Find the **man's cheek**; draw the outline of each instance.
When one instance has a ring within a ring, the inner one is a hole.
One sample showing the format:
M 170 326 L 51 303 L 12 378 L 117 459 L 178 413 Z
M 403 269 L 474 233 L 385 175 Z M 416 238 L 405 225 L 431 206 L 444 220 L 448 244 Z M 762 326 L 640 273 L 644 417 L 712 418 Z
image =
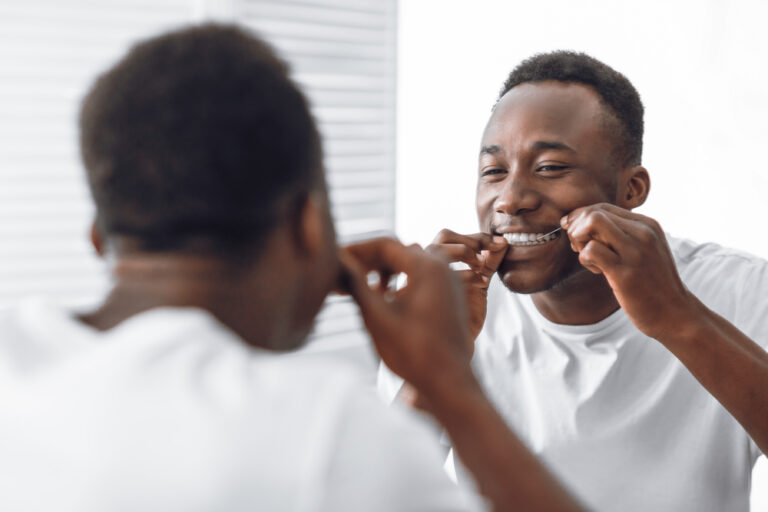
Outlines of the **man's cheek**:
M 492 224 L 492 204 L 487 202 L 483 203 L 482 204 L 478 198 L 477 206 L 477 210 L 478 224 L 482 232 L 490 233 L 490 229 Z

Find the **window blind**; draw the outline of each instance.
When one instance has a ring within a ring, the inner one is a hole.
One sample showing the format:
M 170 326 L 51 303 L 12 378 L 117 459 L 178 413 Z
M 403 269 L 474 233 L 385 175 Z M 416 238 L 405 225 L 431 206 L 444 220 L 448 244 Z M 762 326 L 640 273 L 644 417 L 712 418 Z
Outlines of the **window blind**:
M 308 95 L 324 141 L 326 167 L 335 221 L 341 242 L 394 230 L 394 199 L 396 0 L 68 0 L 28 0 L 0 3 L 0 240 L 0 306 L 26 295 L 44 295 L 69 304 L 93 303 L 107 290 L 108 278 L 104 266 L 92 253 L 87 235 L 93 212 L 78 154 L 76 121 L 80 100 L 98 72 L 114 62 L 137 39 L 216 14 L 218 19 L 237 21 L 266 38 L 291 65 L 294 77 Z M 351 301 L 333 296 L 325 304 L 313 332 L 312 348 L 322 351 L 361 345 L 363 338 L 359 316 Z
M 0 2 L 0 304 L 11 302 L 25 295 L 43 295 L 65 303 L 92 302 L 106 290 L 107 278 L 102 263 L 94 256 L 88 241 L 88 231 L 93 212 L 79 158 L 76 121 L 80 100 L 97 73 L 116 60 L 133 40 L 192 19 L 192 7 L 186 0 L 71 0 L 64 2 L 53 0 L 25 0 Z

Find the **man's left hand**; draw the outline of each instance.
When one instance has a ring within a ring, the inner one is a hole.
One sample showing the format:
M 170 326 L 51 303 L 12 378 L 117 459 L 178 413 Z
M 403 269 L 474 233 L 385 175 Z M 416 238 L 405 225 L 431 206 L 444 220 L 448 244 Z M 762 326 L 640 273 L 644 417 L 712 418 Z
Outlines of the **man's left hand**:
M 593 273 L 604 274 L 620 305 L 639 330 L 651 337 L 661 341 L 670 335 L 695 313 L 696 300 L 684 285 L 678 274 L 673 257 L 662 228 L 655 220 L 608 203 L 600 203 L 576 209 L 561 219 L 561 225 L 569 236 L 573 250 L 579 253 L 580 263 Z

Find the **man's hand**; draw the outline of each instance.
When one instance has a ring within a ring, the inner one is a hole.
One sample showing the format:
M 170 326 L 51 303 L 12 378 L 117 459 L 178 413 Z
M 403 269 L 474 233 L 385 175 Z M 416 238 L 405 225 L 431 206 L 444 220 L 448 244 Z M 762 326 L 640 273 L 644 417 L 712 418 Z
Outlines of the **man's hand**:
M 610 204 L 602 203 L 575 209 L 561 220 L 561 226 L 567 231 L 573 250 L 578 252 L 581 264 L 593 273 L 604 274 L 620 305 L 638 329 L 650 337 L 660 340 L 675 332 L 683 321 L 688 321 L 697 314 L 697 300 L 687 289 L 680 278 L 663 230 L 655 220 Z
M 565 511 L 581 510 L 579 505 L 560 487 L 547 470 L 519 440 L 487 399 L 470 368 L 472 350 L 467 341 L 469 336 L 466 307 L 460 281 L 441 258 L 413 246 L 407 247 L 392 239 L 379 239 L 347 246 L 340 251 L 340 259 L 346 271 L 344 286 L 359 304 L 364 321 L 383 360 L 391 369 L 413 385 L 420 400 L 426 401 L 426 408 L 446 430 L 459 457 L 475 478 L 480 492 L 490 500 L 495 510 L 532 510 Z M 367 274 L 372 271 L 379 273 L 381 283 L 387 282 L 389 276 L 404 272 L 407 276 L 407 284 L 395 292 L 379 285 L 375 289 L 368 285 Z
M 765 412 L 768 405 L 768 353 L 728 321 L 706 307 L 683 284 L 676 269 L 675 263 L 663 232 L 656 221 L 609 204 L 597 204 L 575 210 L 561 220 L 581 263 L 592 272 L 605 275 L 619 303 L 636 326 L 647 335 L 659 341 L 683 363 L 691 373 L 740 423 L 764 453 L 768 453 L 768 416 Z
M 466 302 L 469 315 L 469 333 L 468 342 L 471 347 L 481 330 L 485 320 L 487 307 L 487 292 L 492 276 L 498 268 L 506 253 L 508 246 L 506 239 L 500 236 L 495 236 L 485 233 L 479 233 L 468 235 L 461 235 L 447 229 L 440 231 L 432 243 L 427 247 L 425 251 L 438 255 L 451 262 L 462 262 L 468 265 L 469 269 L 454 271 L 464 283 Z
M 347 273 L 349 291 L 360 307 L 364 322 L 384 363 L 393 371 L 410 383 L 428 400 L 432 391 L 446 379 L 466 379 L 470 382 L 474 381 L 469 364 L 472 352 L 466 341 L 469 336 L 466 310 L 461 285 L 448 266 L 440 257 L 427 253 L 417 246 L 406 247 L 396 240 L 383 238 L 350 245 L 341 250 L 340 259 Z M 386 282 L 389 276 L 404 273 L 407 277 L 407 284 L 396 292 L 380 286 L 373 290 L 367 282 L 367 274 L 372 271 L 381 275 L 380 282 Z

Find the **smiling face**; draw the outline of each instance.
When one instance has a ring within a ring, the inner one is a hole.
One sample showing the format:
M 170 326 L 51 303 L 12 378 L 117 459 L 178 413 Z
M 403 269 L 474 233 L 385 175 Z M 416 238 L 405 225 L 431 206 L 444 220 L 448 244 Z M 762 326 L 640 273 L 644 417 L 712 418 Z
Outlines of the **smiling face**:
M 481 230 L 485 232 L 504 235 L 511 245 L 498 271 L 503 282 L 510 290 L 521 293 L 533 293 L 549 289 L 567 282 L 568 278 L 585 269 L 579 265 L 577 254 L 571 250 L 567 236 L 561 231 L 545 236 L 558 228 L 561 217 L 579 207 L 601 202 L 617 203 L 617 185 L 621 173 L 614 158 L 617 140 L 612 131 L 618 128 L 618 123 L 600 102 L 597 93 L 585 85 L 552 81 L 522 84 L 512 89 L 500 99 L 486 127 L 481 144 L 476 202 Z

